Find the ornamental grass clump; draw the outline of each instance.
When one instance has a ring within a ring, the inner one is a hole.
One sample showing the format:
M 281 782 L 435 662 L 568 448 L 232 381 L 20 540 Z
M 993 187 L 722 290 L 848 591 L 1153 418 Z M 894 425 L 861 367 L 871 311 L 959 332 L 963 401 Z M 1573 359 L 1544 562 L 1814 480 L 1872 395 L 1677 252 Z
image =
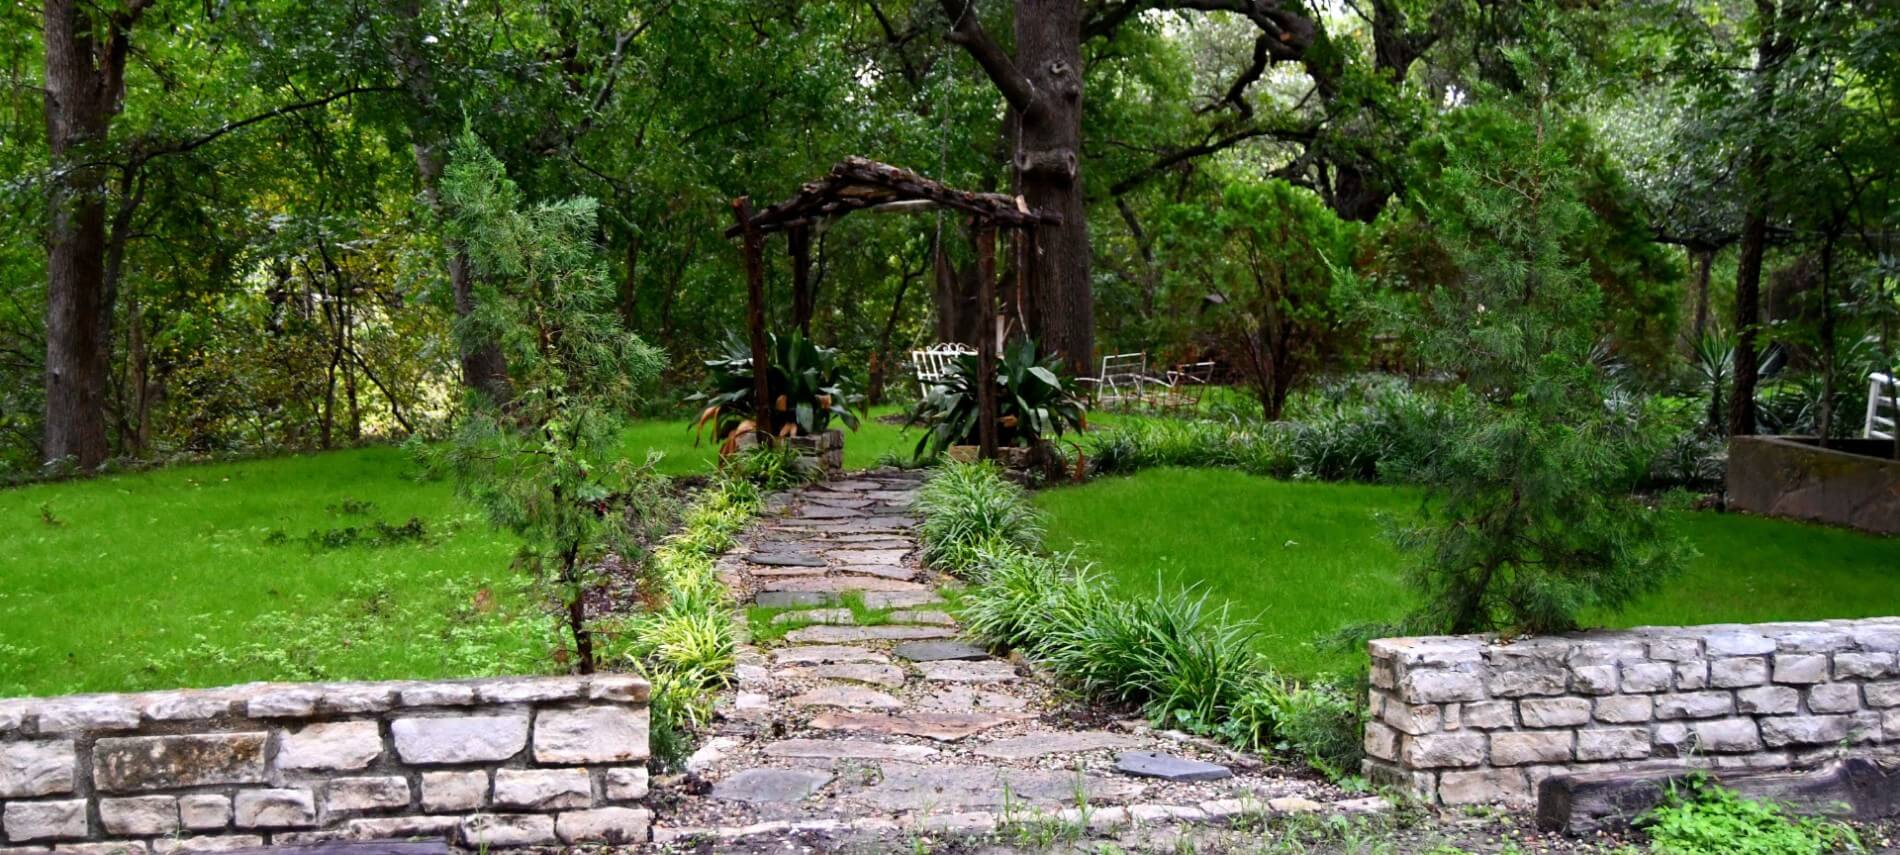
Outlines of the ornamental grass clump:
M 919 535 L 924 561 L 961 577 L 974 578 L 980 571 L 979 555 L 987 548 L 991 552 L 1008 545 L 1029 551 L 1041 546 L 1042 525 L 1021 487 L 1007 480 L 992 462 L 949 463 L 921 489 L 915 507 L 922 517 Z

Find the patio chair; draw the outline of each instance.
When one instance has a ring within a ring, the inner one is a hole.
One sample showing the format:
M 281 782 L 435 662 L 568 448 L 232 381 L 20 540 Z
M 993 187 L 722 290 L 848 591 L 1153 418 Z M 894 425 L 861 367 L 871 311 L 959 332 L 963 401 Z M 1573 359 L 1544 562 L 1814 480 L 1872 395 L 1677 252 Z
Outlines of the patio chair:
M 1893 440 L 1900 437 L 1900 408 L 1896 407 L 1895 396 L 1900 387 L 1900 380 L 1890 375 L 1875 373 L 1870 376 L 1869 397 L 1863 434 L 1864 438 Z
M 1213 382 L 1216 364 L 1213 360 L 1179 365 L 1168 370 L 1164 378 L 1147 378 L 1146 384 L 1160 389 L 1159 398 L 1154 404 L 1164 412 L 1173 413 L 1185 410 L 1198 410 L 1206 388 Z
M 1100 373 L 1097 377 L 1080 377 L 1077 382 L 1090 385 L 1093 398 L 1097 404 L 1104 406 L 1120 402 L 1125 408 L 1141 401 L 1147 369 L 1147 353 L 1140 352 L 1119 354 L 1103 357 Z
M 910 356 L 913 370 L 920 384 L 920 395 L 928 397 L 931 387 L 939 384 L 951 373 L 958 358 L 964 355 L 974 355 L 978 352 L 973 348 L 961 343 L 943 343 L 932 345 L 924 349 L 911 351 Z

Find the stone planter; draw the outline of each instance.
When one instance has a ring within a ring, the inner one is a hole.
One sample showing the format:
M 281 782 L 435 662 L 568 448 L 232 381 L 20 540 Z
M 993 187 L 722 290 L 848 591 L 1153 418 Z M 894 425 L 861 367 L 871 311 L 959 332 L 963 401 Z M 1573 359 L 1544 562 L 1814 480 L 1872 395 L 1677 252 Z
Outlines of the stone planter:
M 831 429 L 815 435 L 795 436 L 788 439 L 788 444 L 800 457 L 802 461 L 809 461 L 809 465 L 815 467 L 821 475 L 828 477 L 842 471 L 844 466 L 844 435 L 841 430 Z
M 1060 458 L 1052 444 L 1045 442 L 1033 447 L 1008 446 L 999 448 L 997 463 L 1007 473 L 1022 479 L 1038 473 L 1043 480 L 1057 480 L 1064 476 Z M 980 447 L 975 445 L 954 445 L 949 448 L 947 454 L 950 459 L 964 463 L 973 462 L 980 458 Z
M 1821 448 L 1813 437 L 1749 436 L 1730 440 L 1726 488 L 1730 508 L 1764 515 L 1841 525 L 1879 534 L 1900 534 L 1900 462 L 1892 459 L 1893 443 L 1885 440 L 1839 440 L 1833 448 Z

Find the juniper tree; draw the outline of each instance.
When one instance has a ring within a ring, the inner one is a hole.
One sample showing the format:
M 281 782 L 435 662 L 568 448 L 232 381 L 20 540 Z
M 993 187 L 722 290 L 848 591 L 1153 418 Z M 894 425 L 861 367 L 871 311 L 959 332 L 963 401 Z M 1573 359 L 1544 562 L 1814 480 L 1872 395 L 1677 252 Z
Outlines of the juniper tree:
M 1562 119 L 1548 73 L 1562 73 L 1560 57 L 1520 58 L 1530 84 L 1515 104 L 1465 108 L 1454 115 L 1434 157 L 1443 167 L 1429 179 L 1416 205 L 1458 272 L 1429 293 L 1418 335 L 1440 365 L 1463 378 L 1483 403 L 1479 414 L 1448 438 L 1423 477 L 1429 487 L 1421 519 L 1397 538 L 1408 559 L 1408 578 L 1424 597 L 1416 622 L 1433 631 L 1468 632 L 1497 629 L 1542 633 L 1575 628 L 1586 610 L 1616 608 L 1655 586 L 1680 565 L 1685 552 L 1659 511 L 1636 502 L 1631 494 L 1652 456 L 1641 407 L 1614 390 L 1596 351 L 1606 327 L 1602 295 L 1577 250 L 1589 216 L 1577 165 L 1593 141 L 1584 125 Z
M 621 327 L 616 310 L 615 289 L 594 249 L 596 202 L 586 198 L 529 205 L 502 166 L 473 133 L 463 133 L 441 183 L 446 235 L 468 256 L 478 293 L 477 310 L 457 323 L 462 342 L 499 342 L 515 391 L 501 404 L 470 391 L 468 411 L 443 453 L 460 492 L 482 507 L 492 522 L 522 538 L 514 566 L 529 573 L 548 598 L 571 637 L 579 670 L 591 672 L 595 656 L 584 603 L 592 569 L 611 553 L 631 560 L 659 504 L 662 484 L 649 461 L 639 466 L 621 457 L 617 446 L 627 414 L 661 367 L 661 353 Z

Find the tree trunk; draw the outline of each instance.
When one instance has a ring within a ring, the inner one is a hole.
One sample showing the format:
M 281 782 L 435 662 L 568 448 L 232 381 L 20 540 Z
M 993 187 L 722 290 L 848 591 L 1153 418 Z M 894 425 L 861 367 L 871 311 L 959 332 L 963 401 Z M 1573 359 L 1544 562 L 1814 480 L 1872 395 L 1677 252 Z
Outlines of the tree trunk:
M 122 102 L 124 66 L 130 31 L 148 0 L 136 0 L 105 19 L 104 43 L 99 43 L 93 14 L 74 0 L 46 0 L 42 11 L 45 64 L 45 117 L 53 176 L 49 194 L 46 330 L 44 460 L 71 458 L 84 469 L 99 465 L 109 453 L 106 418 L 109 365 L 109 320 L 113 310 L 106 282 L 106 184 L 102 166 L 72 164 L 71 158 L 95 159 Z
M 1745 209 L 1741 232 L 1735 304 L 1734 384 L 1729 404 L 1728 425 L 1731 436 L 1752 435 L 1756 429 L 1756 389 L 1759 378 L 1757 342 L 1760 316 L 1760 281 L 1768 231 L 1770 155 L 1763 140 L 1764 133 L 1758 127 L 1755 138 L 1749 144 L 1744 181 Z M 1779 68 L 1792 44 L 1778 34 L 1777 9 L 1773 0 L 1755 0 L 1760 31 L 1754 77 L 1754 119 L 1764 127 L 1772 121 Z
M 1031 304 L 1028 313 L 1038 325 L 1031 331 L 1044 352 L 1059 354 L 1073 373 L 1086 376 L 1094 357 L 1094 320 L 1090 268 L 1091 256 L 1081 175 L 1082 68 L 1079 0 L 1017 0 L 1015 7 L 1015 42 L 1019 69 L 1038 95 L 1029 108 L 1018 110 L 1020 122 L 1015 161 L 1020 191 L 1030 208 L 1060 215 L 1061 224 L 1038 227 L 1029 269 Z
M 1696 272 L 1693 289 L 1695 302 L 1692 328 L 1694 339 L 1698 342 L 1706 333 L 1710 316 L 1710 290 L 1712 264 L 1715 252 L 1711 249 L 1694 250 L 1696 266 Z

